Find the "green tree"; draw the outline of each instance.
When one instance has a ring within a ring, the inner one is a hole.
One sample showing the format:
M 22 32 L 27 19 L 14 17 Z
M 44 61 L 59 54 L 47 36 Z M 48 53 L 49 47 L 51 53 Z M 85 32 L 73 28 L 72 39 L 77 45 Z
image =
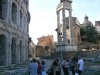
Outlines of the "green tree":
M 81 27 L 80 32 L 82 41 L 86 39 L 86 29 L 83 27 Z
M 94 26 L 88 25 L 86 26 L 81 28 L 80 31 L 81 37 L 83 42 L 85 40 L 92 43 L 97 43 L 100 38 L 100 34 L 98 34 L 98 32 Z
M 87 26 L 86 27 L 86 35 L 87 41 L 93 43 L 97 43 L 98 39 L 98 32 L 95 27 L 94 27 L 90 25 L 89 25 Z

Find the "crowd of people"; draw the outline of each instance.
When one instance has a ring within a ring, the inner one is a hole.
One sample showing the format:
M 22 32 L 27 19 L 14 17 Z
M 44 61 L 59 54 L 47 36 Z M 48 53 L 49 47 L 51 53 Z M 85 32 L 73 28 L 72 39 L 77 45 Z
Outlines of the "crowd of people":
M 62 63 L 62 67 L 63 69 L 64 75 L 81 75 L 81 74 L 83 71 L 84 62 L 80 56 L 77 58 L 78 57 L 74 57 L 69 60 L 67 59 L 68 60 L 64 59 L 63 59 Z
M 33 59 L 29 65 L 29 75 L 46 75 L 46 69 L 45 71 L 46 66 L 44 61 L 43 61 L 40 63 L 41 62 L 35 59 Z
M 73 57 L 70 59 L 69 60 L 64 58 L 61 62 L 57 59 L 54 60 L 51 64 L 48 70 L 47 71 L 45 70 L 46 66 L 45 62 L 43 61 L 40 63 L 41 62 L 34 59 L 33 60 L 30 64 L 29 67 L 29 71 L 30 75 L 63 75 L 61 73 L 61 69 L 63 69 L 63 71 L 64 75 L 81 75 L 81 74 L 83 71 L 84 62 L 80 56 L 78 58 L 74 57 Z

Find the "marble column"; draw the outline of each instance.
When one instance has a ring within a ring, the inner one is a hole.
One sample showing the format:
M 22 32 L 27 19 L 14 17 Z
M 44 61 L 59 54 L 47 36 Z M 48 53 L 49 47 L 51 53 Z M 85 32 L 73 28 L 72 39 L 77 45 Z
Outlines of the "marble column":
M 62 13 L 63 25 L 63 42 L 64 44 L 68 44 L 67 40 L 67 36 L 66 27 L 66 23 L 65 12 L 65 8 L 62 8 Z
M 70 36 L 71 40 L 70 38 L 70 43 L 72 44 L 76 43 L 74 41 L 74 32 L 73 27 L 72 14 L 72 9 L 70 9 L 69 12 L 69 24 L 70 32 Z
M 60 43 L 60 32 L 61 34 L 60 29 L 60 11 L 57 11 L 57 30 L 58 42 L 58 46 Z

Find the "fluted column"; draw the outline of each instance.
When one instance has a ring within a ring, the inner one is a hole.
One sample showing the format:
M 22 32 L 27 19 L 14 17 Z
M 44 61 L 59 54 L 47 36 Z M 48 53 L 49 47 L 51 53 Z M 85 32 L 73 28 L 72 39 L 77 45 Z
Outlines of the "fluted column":
M 61 34 L 60 29 L 60 11 L 57 11 L 57 31 L 58 41 L 58 45 L 59 45 L 61 41 L 60 40 L 61 36 L 60 38 L 60 32 Z
M 70 32 L 70 36 L 71 40 L 70 38 L 70 43 L 72 44 L 76 43 L 74 41 L 74 32 L 73 27 L 72 14 L 72 9 L 70 9 L 69 12 L 69 24 Z
M 64 44 L 68 44 L 67 39 L 66 27 L 66 23 L 65 12 L 65 8 L 62 8 L 62 12 L 63 24 L 63 42 Z

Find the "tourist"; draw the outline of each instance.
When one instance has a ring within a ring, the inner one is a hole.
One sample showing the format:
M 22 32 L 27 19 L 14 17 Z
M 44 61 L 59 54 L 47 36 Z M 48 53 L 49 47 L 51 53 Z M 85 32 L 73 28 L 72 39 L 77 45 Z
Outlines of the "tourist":
M 83 70 L 84 62 L 83 60 L 79 55 L 78 60 L 79 58 L 78 63 L 78 74 L 81 75 L 81 74 Z
M 65 57 L 62 62 L 62 66 L 64 74 L 65 75 L 66 73 L 66 69 L 65 64 L 66 66 L 66 62 Z
M 37 72 L 38 64 L 37 64 L 35 59 L 33 59 L 31 63 L 29 65 L 29 71 L 30 75 L 37 75 Z
M 75 58 L 72 58 L 70 65 L 71 71 L 72 71 L 72 75 L 75 75 L 75 71 L 76 63 Z
M 56 73 L 56 75 L 60 75 L 61 70 L 59 60 L 58 59 L 54 60 L 58 63 L 55 64 L 57 64 L 55 69 Z
M 42 75 L 46 75 L 46 71 L 45 70 L 46 66 L 44 61 L 42 61 Z
M 69 60 L 67 58 L 65 68 L 65 75 L 69 75 Z
M 40 62 L 41 61 L 37 61 L 38 67 L 37 71 L 37 75 L 41 75 L 42 70 L 42 66 Z

